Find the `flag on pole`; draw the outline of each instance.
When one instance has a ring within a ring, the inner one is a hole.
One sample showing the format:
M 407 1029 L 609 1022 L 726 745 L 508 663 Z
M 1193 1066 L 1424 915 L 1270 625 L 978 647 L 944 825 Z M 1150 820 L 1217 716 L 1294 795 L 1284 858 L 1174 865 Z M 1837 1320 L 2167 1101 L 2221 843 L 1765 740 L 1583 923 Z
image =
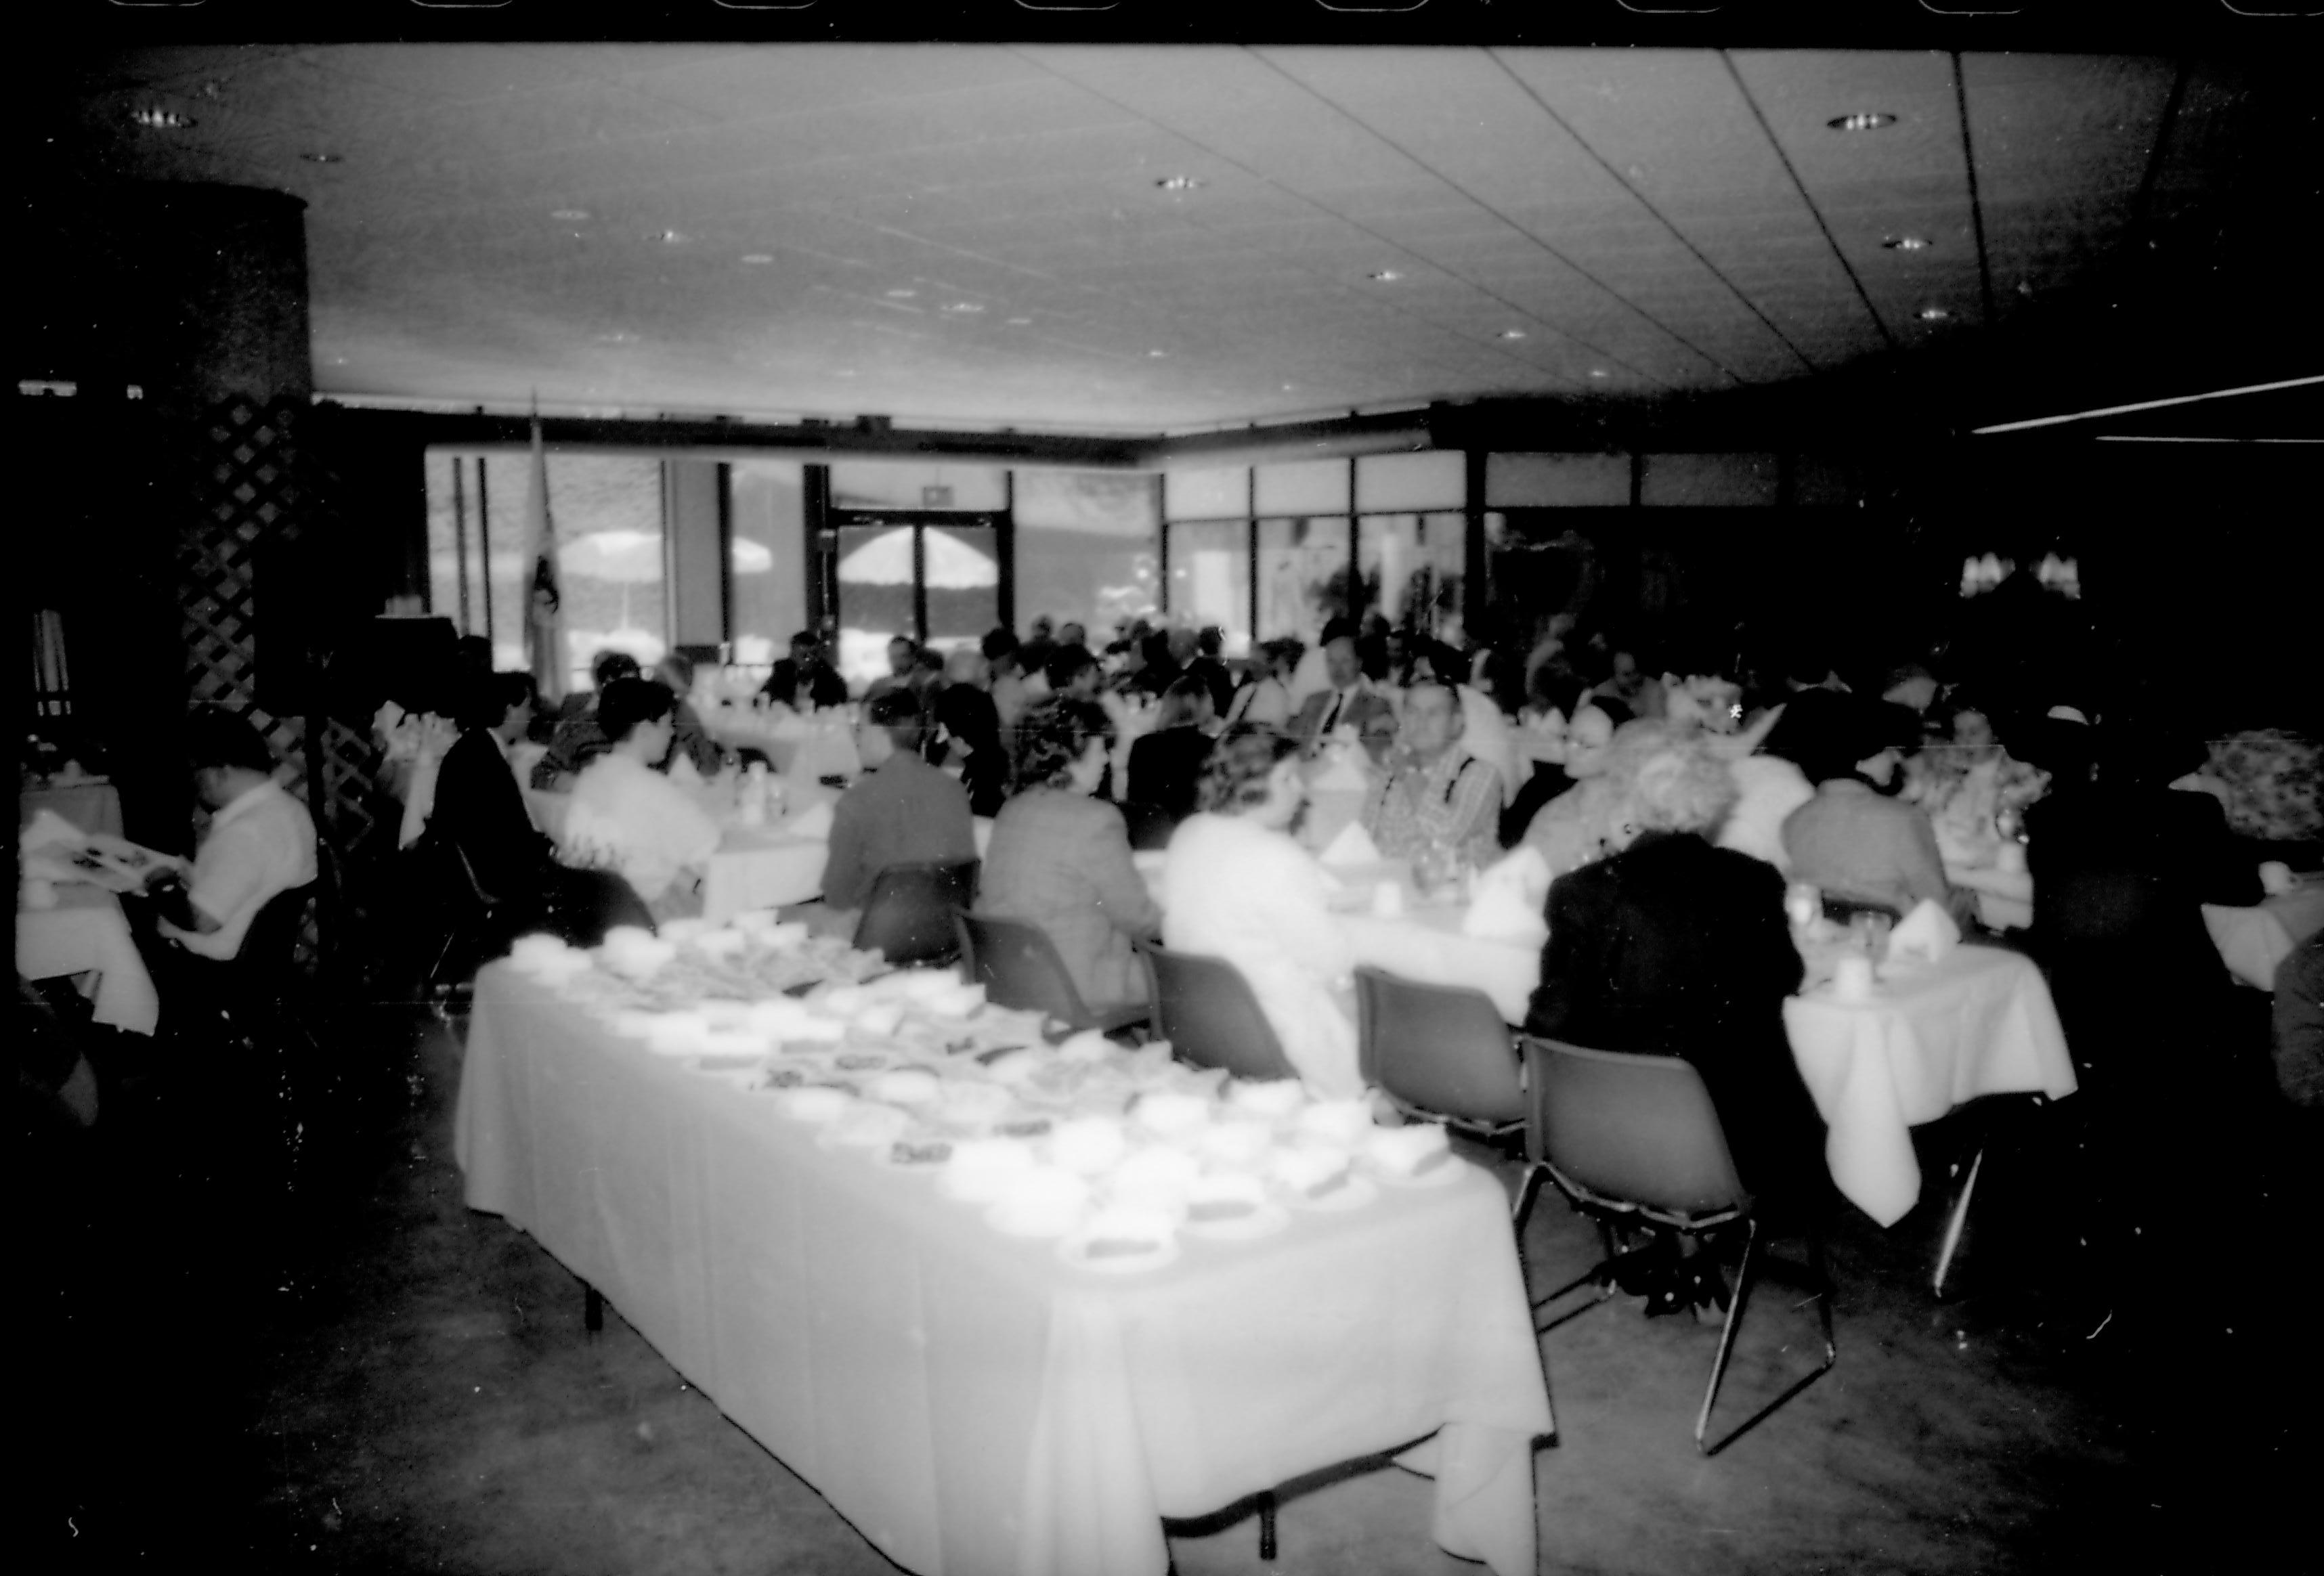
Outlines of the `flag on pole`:
M 532 562 L 528 598 L 525 635 L 528 666 L 538 682 L 545 707 L 556 705 L 566 695 L 567 664 L 557 567 L 555 530 L 549 504 L 548 475 L 541 425 L 536 409 L 530 426 L 530 494 L 528 511 L 528 535 Z

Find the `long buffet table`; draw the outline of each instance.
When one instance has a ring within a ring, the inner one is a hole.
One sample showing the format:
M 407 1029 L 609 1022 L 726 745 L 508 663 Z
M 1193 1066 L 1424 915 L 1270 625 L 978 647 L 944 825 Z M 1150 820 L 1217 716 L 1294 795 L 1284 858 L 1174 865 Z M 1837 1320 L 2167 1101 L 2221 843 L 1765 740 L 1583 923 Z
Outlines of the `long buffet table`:
M 455 1125 L 469 1205 L 504 1215 L 609 1299 L 673 1365 L 825 1497 L 890 1560 L 924 1576 L 1161 1576 L 1169 1563 L 1160 1518 L 1205 1514 L 1310 1470 L 1434 1437 L 1403 1459 L 1436 1473 L 1435 1539 L 1510 1576 L 1535 1569 L 1532 1442 L 1553 1426 L 1503 1189 L 1471 1166 L 1440 1187 L 1390 1190 L 1349 1213 L 1299 1212 L 1281 1234 L 1254 1242 L 1185 1241 L 1179 1259 L 1131 1276 L 1109 1275 L 1062 1262 L 1051 1242 L 1001 1237 L 919 1175 L 822 1147 L 768 1100 L 617 1037 L 549 988 L 496 963 L 480 973 Z

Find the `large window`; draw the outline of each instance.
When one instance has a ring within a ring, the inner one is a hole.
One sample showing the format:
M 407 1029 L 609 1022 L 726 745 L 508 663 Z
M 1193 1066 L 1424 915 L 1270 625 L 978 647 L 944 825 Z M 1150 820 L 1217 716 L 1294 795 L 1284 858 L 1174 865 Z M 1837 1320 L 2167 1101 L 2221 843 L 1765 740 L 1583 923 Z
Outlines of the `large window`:
M 1264 519 L 1256 522 L 1258 578 L 1258 637 L 1264 640 L 1295 637 L 1312 647 L 1328 619 L 1361 609 L 1360 594 L 1349 581 L 1350 528 L 1347 517 Z
M 1246 656 L 1252 642 L 1249 521 L 1241 521 L 1176 522 L 1167 526 L 1168 608 L 1172 620 L 1197 626 L 1215 625 L 1224 632 L 1226 655 Z
M 586 687 L 590 660 L 601 650 L 622 650 L 650 667 L 668 650 L 660 460 L 655 457 L 552 453 L 547 456 L 548 504 L 556 538 L 567 686 Z M 495 667 L 518 669 L 528 665 L 522 613 L 531 569 L 532 462 L 522 450 L 485 453 L 433 450 L 427 455 L 431 612 L 452 619 L 462 633 L 486 636 L 493 644 Z
M 763 681 L 775 660 L 787 654 L 788 640 L 807 624 L 803 532 L 803 464 L 795 461 L 753 460 L 737 461 L 729 466 L 731 656 L 733 664 L 753 679 Z
M 1014 473 L 1014 610 L 1020 622 L 1039 615 L 1084 624 L 1093 641 L 1102 642 L 1120 625 L 1159 613 L 1161 592 L 1158 558 L 1160 513 L 1155 476 L 1123 473 L 1021 470 Z

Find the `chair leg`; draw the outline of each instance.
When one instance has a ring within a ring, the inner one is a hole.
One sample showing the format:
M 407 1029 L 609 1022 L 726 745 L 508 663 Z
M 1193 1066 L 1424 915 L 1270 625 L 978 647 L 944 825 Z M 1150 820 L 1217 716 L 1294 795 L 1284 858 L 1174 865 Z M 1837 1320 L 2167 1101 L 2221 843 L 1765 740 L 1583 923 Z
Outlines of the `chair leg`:
M 1737 1279 L 1723 1326 L 1720 1343 L 1693 1435 L 1699 1449 L 1702 1449 L 1707 1424 L 1730 1356 L 1734 1341 L 1748 1295 L 1758 1233 L 1758 1222 L 1755 1219 L 1748 1222 L 1744 1252 L 1738 1265 Z
M 1277 1502 L 1275 1496 L 1270 1492 L 1261 1497 L 1259 1507 L 1259 1557 L 1262 1561 L 1272 1562 L 1277 1558 L 1277 1525 L 1276 1522 Z
M 1932 1283 L 1933 1295 L 1941 1301 L 1947 1278 L 1958 1249 L 1984 1157 L 1984 1150 L 1981 1146 L 1973 1157 L 1969 1172 L 1948 1218 Z

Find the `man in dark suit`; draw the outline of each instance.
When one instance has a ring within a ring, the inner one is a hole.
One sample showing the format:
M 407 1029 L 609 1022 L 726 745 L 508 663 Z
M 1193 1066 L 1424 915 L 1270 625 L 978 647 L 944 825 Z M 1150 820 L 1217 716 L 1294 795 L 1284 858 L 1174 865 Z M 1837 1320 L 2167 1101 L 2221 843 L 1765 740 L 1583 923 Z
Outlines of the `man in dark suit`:
M 788 657 L 775 663 L 762 691 L 770 698 L 803 712 L 825 707 L 844 705 L 848 699 L 844 682 L 825 659 L 822 643 L 814 631 L 802 630 L 791 637 Z
M 1290 732 L 1310 751 L 1342 726 L 1354 726 L 1375 761 L 1381 760 L 1394 738 L 1397 722 L 1392 704 L 1363 675 L 1357 646 L 1357 626 L 1342 617 L 1326 623 L 1321 636 L 1329 687 L 1306 697 L 1293 719 Z
M 1208 625 L 1202 628 L 1194 636 L 1195 653 L 1185 665 L 1186 674 L 1200 679 L 1210 692 L 1214 714 L 1222 717 L 1227 713 L 1236 688 L 1234 677 L 1222 660 L 1223 632 L 1217 625 Z
M 1526 1026 L 1527 1032 L 1593 1048 L 1683 1056 L 1702 1073 L 1745 1184 L 1765 1196 L 1814 1202 L 1823 1192 L 1822 1125 L 1791 1056 L 1781 1006 L 1804 972 L 1784 913 L 1784 879 L 1771 865 L 1708 842 L 1731 806 L 1736 789 L 1722 763 L 1693 742 L 1674 742 L 1639 763 L 1628 820 L 1638 834 L 1622 852 L 1557 879 L 1545 908 L 1550 935 Z

